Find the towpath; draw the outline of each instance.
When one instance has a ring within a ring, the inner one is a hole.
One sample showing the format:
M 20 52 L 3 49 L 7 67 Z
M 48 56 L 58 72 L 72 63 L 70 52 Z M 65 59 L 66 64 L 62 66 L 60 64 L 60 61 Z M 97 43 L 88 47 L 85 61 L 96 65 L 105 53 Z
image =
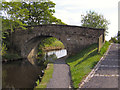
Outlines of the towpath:
M 62 57 L 64 58 L 57 59 L 54 63 L 54 69 L 52 79 L 49 80 L 51 81 L 47 84 L 47 88 L 69 88 L 70 84 L 70 76 L 69 67 L 65 62 L 66 57 Z

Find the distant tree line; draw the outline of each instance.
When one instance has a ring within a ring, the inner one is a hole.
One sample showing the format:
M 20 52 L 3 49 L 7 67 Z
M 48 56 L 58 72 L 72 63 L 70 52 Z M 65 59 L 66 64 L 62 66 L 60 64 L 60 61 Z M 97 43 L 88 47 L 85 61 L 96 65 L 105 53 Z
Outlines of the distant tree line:
M 111 40 L 110 38 L 109 42 L 114 43 L 119 43 L 120 45 L 120 32 L 119 30 L 117 36 L 113 37 L 111 37 Z

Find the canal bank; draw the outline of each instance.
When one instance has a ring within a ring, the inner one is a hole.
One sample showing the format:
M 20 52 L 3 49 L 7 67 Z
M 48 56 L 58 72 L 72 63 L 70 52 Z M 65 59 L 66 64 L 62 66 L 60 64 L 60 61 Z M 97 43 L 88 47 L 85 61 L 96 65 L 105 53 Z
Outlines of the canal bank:
M 70 77 L 69 73 L 70 75 L 69 70 L 70 72 L 69 67 L 65 62 L 66 57 L 67 59 L 67 51 L 64 49 L 61 50 L 55 51 L 51 51 L 47 53 L 48 56 L 52 55 L 56 55 L 57 59 L 55 60 L 50 59 L 49 58 L 50 62 L 47 67 L 45 71 L 45 73 L 43 77 L 41 82 L 40 83 L 36 88 L 35 86 L 35 89 L 40 88 L 56 88 L 54 87 L 59 88 L 62 86 L 63 89 L 65 86 L 60 84 L 64 83 L 63 82 L 66 82 L 66 81 L 70 82 Z M 69 85 L 67 85 L 66 85 L 66 83 L 65 84 L 67 87 L 68 86 L 71 84 L 69 83 L 67 83 L 68 84 L 69 84 Z M 65 80 L 61 79 L 64 78 L 63 77 L 67 79 Z M 61 85 L 60 87 L 56 85 Z M 58 73 L 62 73 L 63 74 L 58 74 Z M 55 81 L 57 84 L 54 84 Z M 59 82 L 60 80 L 62 83 Z
M 36 85 L 36 80 L 40 78 L 38 77 L 42 77 L 43 73 L 42 71 L 46 68 L 46 65 L 43 63 L 40 64 L 43 66 L 33 65 L 26 59 L 22 59 L 22 60 L 10 62 L 2 64 L 2 86 L 3 90 L 5 88 L 34 88 Z
M 66 62 L 70 67 L 71 74 L 73 86 L 75 88 L 79 88 L 79 86 L 81 83 L 88 75 L 94 67 L 99 61 L 104 54 L 107 50 L 110 44 L 109 42 L 105 42 L 104 46 L 101 48 L 100 52 L 98 52 L 97 44 L 95 44 L 91 45 L 84 49 L 79 53 L 75 55 L 71 56 L 66 59 Z
M 39 84 L 41 82 L 43 75 L 44 72 L 43 71 L 49 67 L 45 66 L 41 66 L 44 65 L 46 62 L 46 66 L 49 59 L 49 62 L 53 62 L 54 61 L 58 58 L 63 57 L 60 55 L 67 55 L 67 53 L 65 49 L 62 50 L 55 51 L 51 51 L 46 53 L 46 57 L 43 58 L 43 61 L 45 62 L 43 62 L 37 66 L 38 65 L 33 65 L 29 62 L 30 61 L 26 59 L 15 61 L 7 62 L 3 64 L 3 88 L 32 88 L 36 87 L 38 82 L 35 82 L 39 80 Z M 48 66 L 51 66 L 49 63 Z M 25 82 L 24 84 L 22 83 Z M 20 84 L 21 83 L 23 84 Z
M 52 87 L 61 88 L 69 88 L 69 86 L 71 82 L 70 78 L 69 65 L 70 67 L 71 74 L 72 78 L 72 81 L 75 88 L 75 82 L 77 81 L 78 85 L 77 83 L 78 86 L 80 81 L 79 79 L 81 79 L 82 80 L 85 76 L 89 75 L 84 73 L 86 73 L 91 72 L 89 71 L 93 69 L 92 68 L 96 65 L 97 61 L 95 60 L 98 60 L 102 55 L 105 51 L 106 50 L 103 50 L 98 53 L 97 50 L 97 46 L 96 45 L 90 46 L 84 50 L 80 52 L 81 53 L 74 56 L 71 56 L 67 58 L 66 62 L 65 63 L 65 59 L 59 59 L 55 60 L 51 59 L 51 55 L 52 56 L 57 57 L 57 52 L 58 53 L 59 53 L 58 55 L 62 55 L 60 54 L 61 52 L 63 56 L 64 50 L 54 51 L 50 51 L 50 52 L 46 54 L 46 56 L 50 56 L 46 59 L 45 60 L 49 59 L 51 63 L 52 62 L 54 61 L 54 68 L 55 66 L 53 73 L 54 74 L 50 76 L 53 76 L 50 81 L 46 86 L 48 88 L 54 88 Z M 23 67 L 23 66 L 27 66 L 24 63 L 26 62 L 22 62 L 22 64 L 18 64 L 22 66 L 23 70 L 21 71 L 25 71 Z M 17 75 L 19 75 L 19 74 L 16 75 L 18 78 L 15 80 L 20 79 Z M 49 67 L 49 63 L 48 66 L 46 69 L 46 71 Z M 17 72 L 17 68 L 15 67 L 12 68 L 16 68 L 16 71 L 14 72 Z M 31 74 L 29 73 L 30 75 L 34 73 L 34 72 L 31 72 Z M 79 76 L 74 76 L 74 74 L 76 74 Z M 25 75 L 21 76 L 19 76 L 23 78 Z M 34 82 L 35 82 L 39 79 L 37 78 Z M 75 80 L 74 82 L 74 78 L 78 78 Z M 83 74 L 83 78 L 82 76 L 79 75 Z M 37 77 L 41 77 L 41 76 L 38 75 Z M 106 45 L 105 48 L 107 48 Z M 9 73 L 10 72 L 8 68 Z M 32 70 L 34 71 L 36 69 Z M 14 76 L 12 73 L 11 76 L 13 75 Z M 30 78 L 29 78 L 30 80 L 32 79 Z M 42 77 L 41 80 L 40 81 L 43 79 Z M 37 83 L 40 84 L 40 83 L 41 82 Z M 61 82 L 61 85 L 58 85 L 60 84 Z M 11 86 L 14 87 L 14 85 Z M 56 78 L 58 79 L 53 79 Z M 3 79 L 6 80 L 8 79 Z M 64 85 L 62 85 L 63 84 L 64 82 Z M 108 43 L 107 45 L 109 45 Z M 26 61 L 25 59 L 24 61 Z M 66 63 L 67 61 L 67 65 Z M 27 68 L 26 70 L 28 70 Z M 82 79 L 80 78 L 82 77 Z M 16 80 L 15 82 L 17 82 Z M 30 86 L 32 86 L 31 84 Z M 80 68 L 81 67 L 83 68 Z M 19 69 L 18 70 L 19 72 Z M 72 70 L 73 69 L 75 70 Z M 58 80 L 59 79 L 61 80 Z

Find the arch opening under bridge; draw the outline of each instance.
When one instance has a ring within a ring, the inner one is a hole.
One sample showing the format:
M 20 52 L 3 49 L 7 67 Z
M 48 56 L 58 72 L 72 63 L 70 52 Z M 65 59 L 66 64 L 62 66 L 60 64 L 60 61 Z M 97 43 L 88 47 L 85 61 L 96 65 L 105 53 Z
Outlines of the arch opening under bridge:
M 68 55 L 75 54 L 79 52 L 84 48 L 94 43 L 98 43 L 98 40 L 101 35 L 103 36 L 103 40 L 102 42 L 106 41 L 105 40 L 105 34 L 104 36 L 105 30 L 103 29 L 91 28 L 78 26 L 62 25 L 57 25 L 51 24 L 53 25 L 42 25 L 30 26 L 27 27 L 26 26 L 27 30 L 16 29 L 12 36 L 12 42 L 14 47 L 15 47 L 14 49 L 24 58 L 28 57 L 30 53 L 32 50 L 34 51 L 39 43 L 40 43 L 41 40 L 48 37 L 54 37 L 61 41 L 64 45 L 67 51 Z

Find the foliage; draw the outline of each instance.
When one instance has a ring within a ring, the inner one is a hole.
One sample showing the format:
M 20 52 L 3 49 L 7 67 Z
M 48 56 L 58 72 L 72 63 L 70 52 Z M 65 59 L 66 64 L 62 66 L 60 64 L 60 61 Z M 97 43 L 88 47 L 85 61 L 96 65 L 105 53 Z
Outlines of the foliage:
M 41 84 L 40 83 L 39 78 L 36 82 L 37 85 Z
M 44 52 L 42 48 L 43 48 L 43 45 L 41 44 L 39 44 L 38 49 L 38 56 L 44 56 Z
M 23 18 L 25 14 L 28 14 L 28 11 L 27 10 L 23 8 L 24 9 L 20 8 L 22 5 L 20 2 L 2 2 L 2 11 L 4 12 L 4 16 L 2 16 L 2 24 L 3 28 L 2 26 L 3 33 L 4 32 L 9 29 L 10 29 L 11 32 L 15 31 L 14 30 L 14 28 L 20 28 L 20 27 L 24 29 L 26 28 L 22 26 L 26 26 L 27 25 L 22 22 L 22 16 Z
M 45 50 L 49 50 L 47 51 L 54 49 L 63 49 L 64 47 L 63 43 L 54 37 L 50 37 L 43 39 L 39 45 L 39 51 L 38 55 L 42 54 Z
M 43 39 L 39 45 L 38 48 L 38 53 L 37 60 L 38 58 L 40 62 L 42 59 L 41 57 L 44 57 L 46 49 L 47 50 L 49 50 L 47 51 L 54 49 L 63 49 L 64 47 L 63 43 L 58 40 L 54 37 L 50 37 Z
M 10 33 L 12 37 L 12 35 L 13 31 L 14 33 L 15 28 L 22 28 L 24 30 L 26 29 L 25 26 L 32 25 L 49 24 L 66 24 L 64 23 L 59 19 L 58 19 L 52 15 L 55 13 L 54 7 L 55 9 L 55 3 L 51 2 L 53 1 L 47 0 L 39 0 L 36 2 L 32 1 L 18 2 L 14 2 L 14 0 L 13 0 L 9 2 L 2 2 L 2 7 L 1 9 L 3 13 L 4 11 L 4 16 L 2 16 L 2 37 L 4 40 L 2 41 L 7 43 L 3 43 L 7 45 L 9 44 L 6 44 L 11 42 L 7 42 L 6 41 L 6 40 L 11 37 L 6 38 L 6 33 L 9 36 Z
M 2 56 L 6 55 L 7 51 L 6 53 L 7 49 L 6 46 L 3 42 L 2 44 L 2 48 L 1 52 Z
M 117 35 L 113 37 L 110 37 L 112 38 L 108 41 L 111 43 L 119 43 L 120 45 L 120 31 L 118 31 Z
M 118 43 L 120 44 L 120 31 L 118 31 L 117 36 Z
M 63 43 L 57 39 L 53 37 L 48 38 L 44 39 L 43 43 L 44 41 L 44 48 L 42 49 L 46 50 L 59 49 L 63 49 L 64 47 Z
M 47 38 L 43 40 L 44 46 L 47 44 L 49 45 L 56 41 L 57 39 L 53 37 L 48 37 L 50 38 Z
M 116 37 L 110 37 L 112 38 L 108 41 L 111 43 L 118 43 L 118 41 Z
M 8 31 L 12 33 L 12 31 L 13 33 L 15 28 L 18 28 L 27 29 L 23 26 L 26 26 L 26 24 L 24 24 L 19 20 L 13 20 L 15 19 L 11 20 L 7 19 L 8 18 L 3 18 L 2 21 L 2 32 L 4 33 L 8 33 Z
M 59 19 L 58 19 L 52 15 L 56 12 L 55 11 L 53 8 L 55 7 L 55 3 L 51 2 L 53 1 L 47 0 L 38 0 L 38 2 L 31 1 L 25 2 L 3 2 L 2 5 L 2 10 L 6 13 L 7 11 L 7 16 L 3 18 L 8 18 L 6 19 L 11 20 L 11 22 L 17 22 L 17 24 L 19 23 L 20 25 L 18 26 L 27 25 L 33 25 L 48 24 L 53 24 L 51 23 L 60 24 L 66 24 L 64 23 Z M 14 25 L 16 23 L 12 24 Z
M 88 11 L 86 15 L 81 15 L 82 19 L 81 21 L 82 25 L 82 26 L 96 28 L 101 28 L 107 30 L 108 28 L 109 23 L 110 24 L 104 17 L 104 16 L 97 13 L 93 11 L 89 11 L 89 13 Z M 106 30 L 106 35 L 108 33 Z
M 67 64 L 69 64 L 72 78 L 72 80 L 74 88 L 78 88 L 79 87 L 79 83 L 85 78 L 94 67 L 106 51 L 107 50 L 109 45 L 107 41 L 103 46 L 103 47 L 100 52 L 99 54 L 98 51 L 97 44 L 90 45 L 90 46 L 84 49 L 79 53 L 73 56 L 68 57 L 66 60 Z

